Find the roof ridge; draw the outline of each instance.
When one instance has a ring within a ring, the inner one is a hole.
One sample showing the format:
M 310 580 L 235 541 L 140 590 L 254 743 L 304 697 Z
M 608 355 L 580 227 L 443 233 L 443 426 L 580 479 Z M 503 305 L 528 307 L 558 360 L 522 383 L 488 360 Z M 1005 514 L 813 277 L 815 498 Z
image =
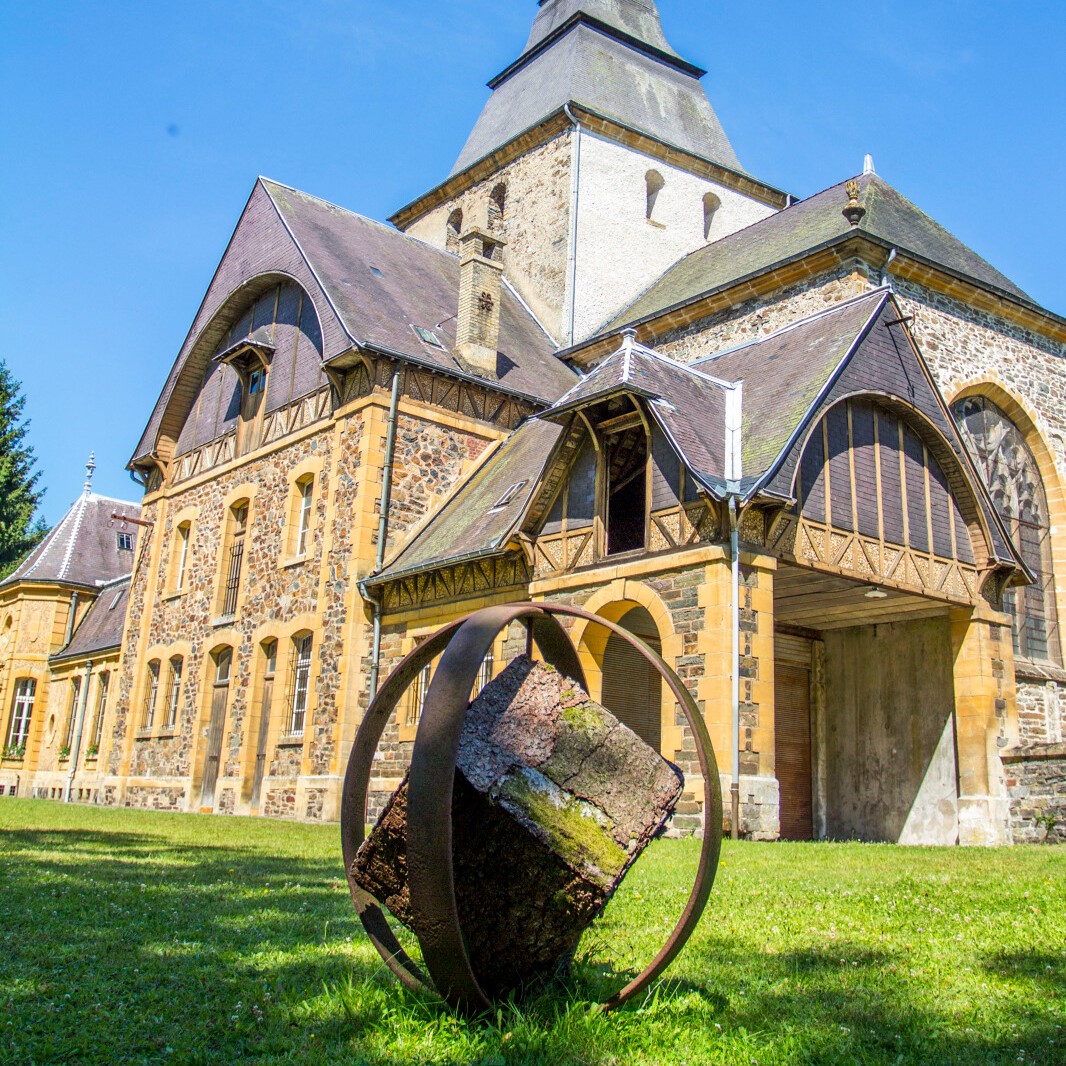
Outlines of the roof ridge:
M 89 500 L 88 496 L 82 495 L 76 505 L 77 513 L 71 535 L 56 577 L 61 580 L 66 576 L 84 517 Z
M 724 389 L 732 389 L 737 384 L 715 376 L 699 369 L 696 364 L 686 364 L 638 342 L 634 345 L 634 349 L 674 368 L 692 374 Z
M 257 180 L 274 185 L 327 206 L 380 229 L 392 236 L 401 238 L 411 243 L 422 246 L 449 258 L 458 259 L 458 254 L 443 249 L 421 238 L 409 234 L 388 223 L 343 206 L 325 198 L 268 177 L 260 175 Z
M 847 307 L 873 297 L 891 295 L 893 289 L 886 284 L 852 297 L 782 326 L 768 334 L 745 341 L 696 360 L 696 364 L 710 362 L 745 349 L 749 347 L 769 341 L 781 335 L 833 314 L 838 313 Z

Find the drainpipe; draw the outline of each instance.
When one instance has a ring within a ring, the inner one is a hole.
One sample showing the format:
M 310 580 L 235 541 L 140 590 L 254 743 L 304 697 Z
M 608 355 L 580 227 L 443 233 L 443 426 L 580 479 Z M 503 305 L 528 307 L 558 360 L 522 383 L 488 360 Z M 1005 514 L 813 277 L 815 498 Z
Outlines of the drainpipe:
M 889 270 L 892 264 L 898 256 L 898 249 L 893 246 L 881 271 L 881 275 L 880 284 L 883 286 L 890 283 L 888 281 L 889 275 Z
M 740 799 L 740 686 L 739 569 L 739 513 L 737 496 L 731 495 L 728 501 L 729 508 L 731 573 L 732 685 L 731 697 L 732 707 L 732 757 L 730 794 L 731 802 L 731 835 L 733 840 L 739 839 Z
M 574 171 L 572 185 L 571 208 L 571 229 L 569 245 L 568 266 L 570 297 L 570 319 L 568 333 L 568 346 L 575 344 L 576 320 L 577 245 L 578 221 L 578 213 L 580 201 L 581 152 L 582 146 L 582 128 L 567 102 L 562 110 L 575 127 Z
M 70 609 L 63 646 L 66 647 L 70 642 L 72 638 L 76 615 L 76 612 L 79 600 L 79 593 L 75 591 L 71 593 Z
M 731 836 L 735 841 L 740 838 L 740 622 L 739 539 L 740 483 L 742 474 L 743 382 L 739 381 L 731 386 L 725 397 L 725 472 L 728 490 L 727 499 L 730 533 L 731 619 L 732 647 L 731 680 L 731 746 L 732 750 L 730 795 L 731 801 Z
M 388 529 L 388 517 L 391 501 L 395 443 L 397 431 L 401 367 L 396 363 L 393 376 L 383 470 L 377 548 L 374 573 L 380 572 L 383 566 L 386 548 Z M 378 690 L 380 666 L 381 628 L 381 597 L 370 596 L 364 582 L 359 584 L 361 593 L 373 606 L 373 638 L 369 690 L 369 697 L 372 702 Z
M 88 701 L 88 695 L 93 665 L 90 660 L 86 665 L 82 687 L 76 711 L 77 715 L 74 740 L 70 754 L 71 766 L 68 775 L 65 789 L 64 802 L 70 803 L 73 780 L 77 771 L 85 721 L 85 714 Z

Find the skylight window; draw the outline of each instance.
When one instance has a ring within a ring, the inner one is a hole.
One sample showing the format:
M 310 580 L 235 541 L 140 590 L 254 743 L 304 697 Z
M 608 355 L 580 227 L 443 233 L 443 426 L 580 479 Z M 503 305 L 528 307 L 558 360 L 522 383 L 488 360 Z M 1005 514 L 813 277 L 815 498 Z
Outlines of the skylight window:
M 512 503 L 520 491 L 529 484 L 528 478 L 510 486 L 489 511 L 495 511 L 503 508 Z
M 375 266 L 371 266 L 370 270 L 372 274 L 379 278 L 384 276 L 382 270 Z
M 434 331 L 417 326 L 413 327 L 421 342 L 437 348 L 444 349 L 444 345 Z
M 115 596 L 108 608 L 108 612 L 115 610 L 122 598 L 123 593 L 120 590 Z

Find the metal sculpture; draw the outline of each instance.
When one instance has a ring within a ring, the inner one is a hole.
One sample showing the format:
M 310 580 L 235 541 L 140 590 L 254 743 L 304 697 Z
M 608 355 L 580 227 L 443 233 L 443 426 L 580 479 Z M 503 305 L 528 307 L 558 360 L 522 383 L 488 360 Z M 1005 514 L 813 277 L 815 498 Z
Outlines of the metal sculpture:
M 473 973 L 459 921 L 454 884 L 451 817 L 454 774 L 462 726 L 480 666 L 499 633 L 516 621 L 526 625 L 530 649 L 534 643 L 547 663 L 588 689 L 577 652 L 558 617 L 581 619 L 604 627 L 628 643 L 658 671 L 676 698 L 692 733 L 704 785 L 705 831 L 693 887 L 676 926 L 658 954 L 640 974 L 603 1005 L 610 1010 L 638 996 L 673 960 L 696 927 L 711 891 L 721 848 L 722 807 L 717 765 L 701 714 L 681 679 L 655 652 L 621 626 L 572 606 L 520 603 L 483 609 L 440 629 L 403 659 L 382 686 L 366 713 L 353 745 L 344 782 L 341 818 L 343 857 L 353 900 L 368 936 L 392 972 L 410 989 L 434 989 L 454 1009 L 465 1014 L 479 1014 L 493 1006 Z M 379 905 L 352 877 L 352 863 L 365 835 L 368 791 L 374 756 L 391 715 L 414 678 L 440 654 L 440 660 L 429 686 L 416 736 L 409 777 L 407 855 L 411 908 L 419 917 L 419 941 L 429 978 L 404 951 Z

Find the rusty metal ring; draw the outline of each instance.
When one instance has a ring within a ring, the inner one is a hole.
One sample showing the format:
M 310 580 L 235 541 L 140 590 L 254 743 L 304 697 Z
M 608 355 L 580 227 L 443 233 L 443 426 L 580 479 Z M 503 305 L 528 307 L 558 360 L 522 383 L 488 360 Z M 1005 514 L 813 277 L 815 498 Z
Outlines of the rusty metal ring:
M 415 743 L 409 787 L 408 858 L 412 907 L 425 925 L 418 939 L 435 985 L 450 1006 L 465 1013 L 478 1013 L 491 1006 L 472 972 L 455 905 L 451 844 L 451 797 L 459 735 L 479 665 L 501 629 L 515 620 L 529 618 L 531 631 L 547 660 L 587 688 L 573 645 L 554 617 L 559 615 L 582 619 L 602 626 L 625 640 L 656 668 L 673 693 L 691 729 L 704 782 L 705 828 L 698 869 L 686 906 L 666 943 L 646 969 L 603 1006 L 611 1010 L 640 994 L 670 964 L 696 927 L 713 884 L 721 846 L 721 795 L 716 762 L 703 720 L 693 698 L 674 671 L 653 651 L 623 627 L 581 609 L 559 605 L 525 603 L 485 609 L 440 630 L 402 661 L 378 694 L 360 728 L 346 774 L 342 812 L 344 856 L 351 890 L 365 928 L 386 963 L 409 988 L 426 987 L 425 976 L 401 949 L 378 906 L 350 877 L 351 862 L 364 834 L 366 793 L 373 755 L 393 707 L 418 671 L 442 649 L 446 649 L 430 686 Z M 427 814 L 412 818 L 409 812 L 423 808 Z

